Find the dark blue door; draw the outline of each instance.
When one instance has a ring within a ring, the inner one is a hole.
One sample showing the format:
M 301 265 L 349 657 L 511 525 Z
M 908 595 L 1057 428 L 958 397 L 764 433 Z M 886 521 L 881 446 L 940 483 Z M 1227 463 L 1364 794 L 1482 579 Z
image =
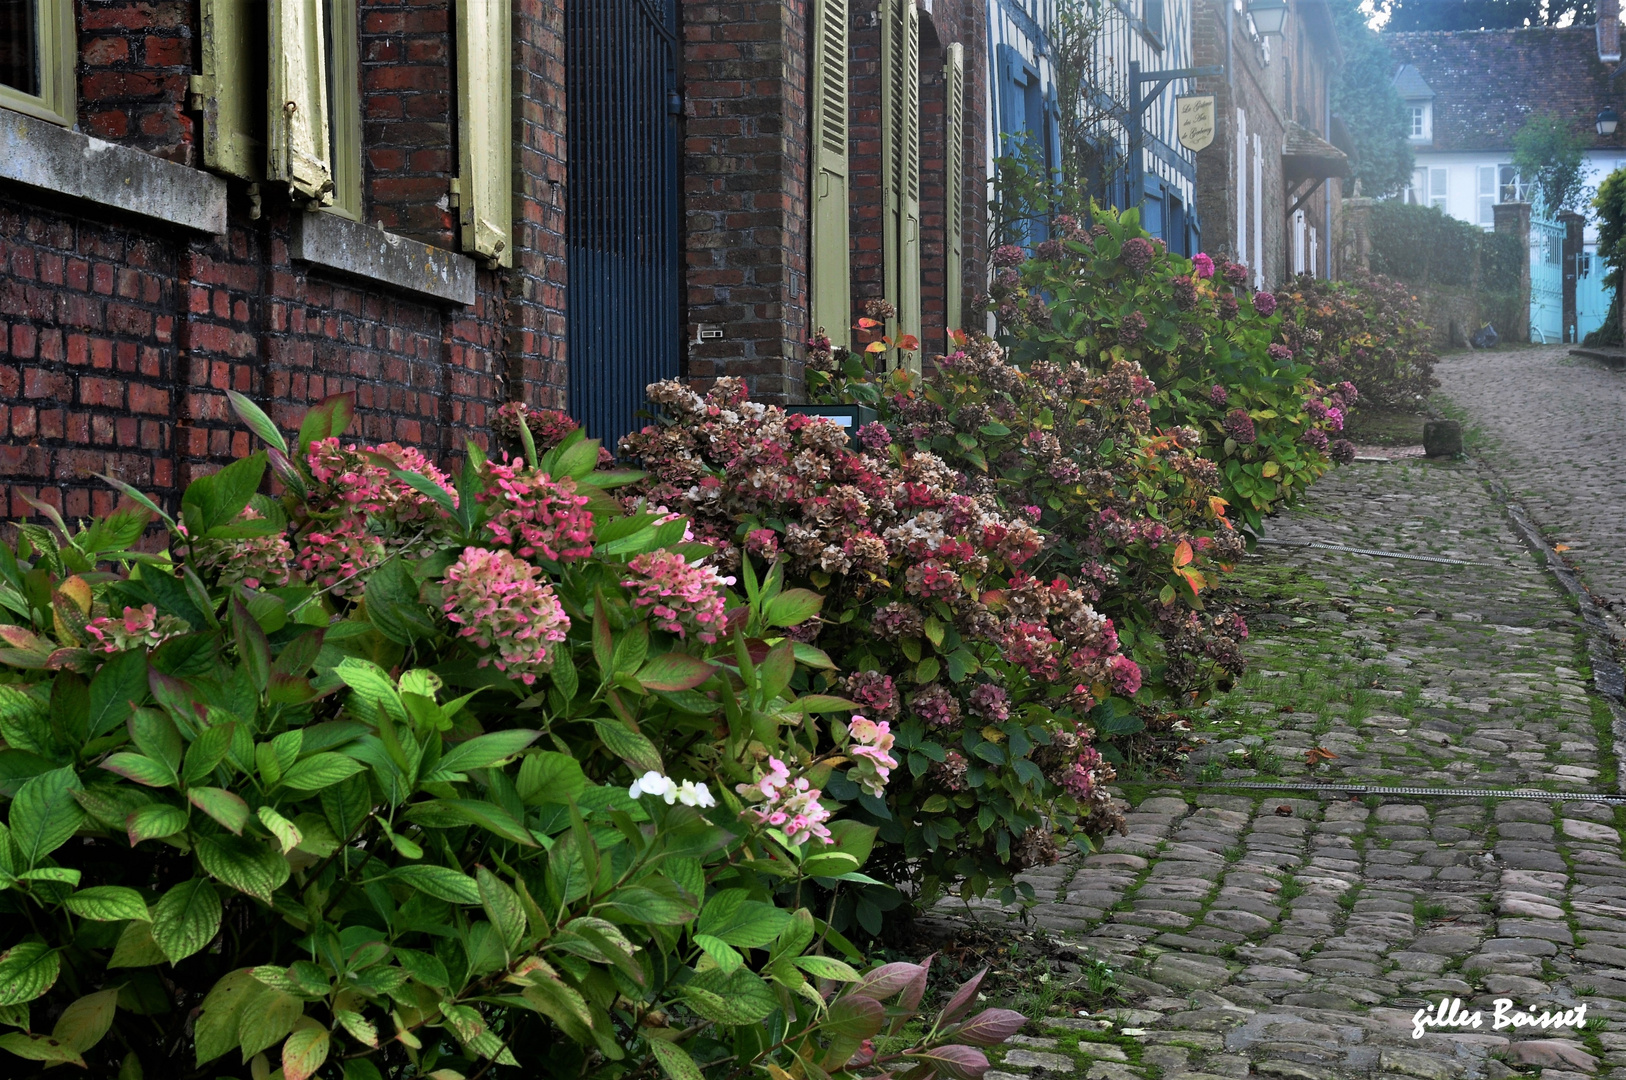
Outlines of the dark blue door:
M 680 304 L 677 53 L 677 0 L 565 0 L 568 160 L 567 165 L 567 329 L 570 413 L 612 450 L 621 436 L 641 426 L 637 413 L 646 405 L 645 388 L 651 381 L 679 376 L 683 337 Z

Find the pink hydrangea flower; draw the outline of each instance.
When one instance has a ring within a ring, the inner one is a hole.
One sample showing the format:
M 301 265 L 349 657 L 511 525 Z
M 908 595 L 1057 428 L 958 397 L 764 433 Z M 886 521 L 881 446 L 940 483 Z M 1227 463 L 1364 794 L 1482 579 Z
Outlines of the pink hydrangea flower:
M 629 577 L 622 581 L 623 586 L 636 591 L 632 601 L 635 607 L 648 608 L 656 627 L 685 638 L 692 631 L 701 642 L 713 643 L 718 639 L 725 617 L 724 585 L 734 584 L 734 577 L 722 577 L 710 566 L 692 565 L 676 552 L 660 550 L 638 555 L 628 565 Z
M 137 648 L 155 648 L 169 638 L 187 632 L 184 622 L 172 616 L 160 616 L 153 604 L 145 604 L 141 608 L 125 607 L 121 617 L 101 616 L 90 620 L 85 627 L 85 633 L 96 643 L 91 651 L 115 653 Z
M 483 496 L 494 512 L 489 526 L 498 543 L 511 547 L 524 558 L 538 557 L 559 562 L 591 556 L 593 548 L 593 517 L 587 509 L 588 497 L 576 494 L 574 481 L 567 477 L 555 480 L 546 473 L 525 467 L 522 462 L 487 463 L 488 486 Z
M 887 721 L 874 722 L 861 715 L 854 715 L 848 728 L 849 736 L 855 745 L 849 747 L 848 754 L 856 760 L 857 780 L 869 794 L 878 797 L 882 795 L 892 769 L 897 768 L 898 763 L 889 753 L 896 740 Z
M 385 558 L 385 546 L 380 539 L 369 534 L 364 519 L 354 515 L 347 515 L 331 525 L 317 528 L 301 537 L 297 563 L 305 578 L 339 597 L 358 598 L 364 593 L 365 581 L 363 576 Z
M 1205 253 L 1200 253 L 1193 257 L 1193 265 L 1196 276 L 1203 279 L 1211 278 L 1215 271 L 1215 265 L 1213 259 Z
M 779 758 L 769 757 L 767 771 L 754 783 L 737 785 L 736 790 L 740 795 L 754 800 L 760 797 L 761 804 L 748 806 L 741 812 L 741 818 L 754 823 L 780 829 L 792 844 L 801 844 L 814 836 L 827 845 L 832 842 L 831 832 L 823 823 L 832 816 L 820 802 L 821 790 L 813 788 L 805 777 L 792 778 L 786 765 Z
M 467 547 L 444 576 L 445 599 L 443 608 L 449 620 L 463 628 L 458 633 L 482 649 L 496 649 L 497 656 L 481 656 L 479 666 L 494 666 L 500 671 L 511 672 L 527 685 L 552 666 L 554 644 L 565 640 L 571 622 L 550 585 L 539 580 L 540 570 L 507 551 Z
M 1112 682 L 1115 690 L 1119 693 L 1127 696 L 1136 693 L 1142 686 L 1142 674 L 1137 664 L 1128 657 L 1120 654 L 1112 657 L 1108 662 Z

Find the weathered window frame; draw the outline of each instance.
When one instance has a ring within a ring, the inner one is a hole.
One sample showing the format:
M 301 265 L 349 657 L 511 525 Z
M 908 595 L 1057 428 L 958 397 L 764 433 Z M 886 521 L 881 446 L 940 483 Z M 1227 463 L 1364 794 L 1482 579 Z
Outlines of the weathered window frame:
M 77 65 L 78 45 L 73 13 L 73 0 L 33 0 L 37 11 L 36 27 L 39 68 L 40 93 L 36 96 L 10 86 L 0 85 L 0 107 L 27 114 L 62 126 L 71 127 L 75 124 L 77 99 L 75 79 Z
M 362 132 L 359 41 L 359 10 L 357 0 L 326 0 L 328 40 L 329 121 L 334 189 L 331 203 L 322 207 L 323 211 L 358 221 L 363 219 Z

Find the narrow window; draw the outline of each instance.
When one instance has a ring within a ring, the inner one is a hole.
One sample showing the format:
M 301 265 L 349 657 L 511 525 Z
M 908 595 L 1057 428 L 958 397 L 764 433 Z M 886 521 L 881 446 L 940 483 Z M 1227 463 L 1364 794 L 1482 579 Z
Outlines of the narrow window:
M 1411 111 L 1411 137 L 1415 139 L 1423 138 L 1425 129 L 1424 125 L 1425 115 L 1424 106 L 1412 106 Z
M 1428 169 L 1429 183 L 1429 205 L 1439 208 L 1442 212 L 1446 212 L 1447 202 L 1448 169 L 1441 167 L 1433 167 Z
M 77 54 L 72 0 L 0 0 L 0 106 L 70 127 L 75 121 L 76 99 L 74 82 Z
M 816 172 L 812 223 L 812 311 L 814 328 L 824 330 L 834 345 L 847 346 L 851 340 L 848 193 L 849 182 L 847 69 L 848 53 L 848 12 L 846 0 L 819 0 L 815 7 L 815 71 L 813 116 Z
M 1496 201 L 1497 183 L 1497 170 L 1495 166 L 1478 166 L 1477 171 L 1478 189 L 1478 223 L 1485 225 L 1494 225 L 1494 206 Z

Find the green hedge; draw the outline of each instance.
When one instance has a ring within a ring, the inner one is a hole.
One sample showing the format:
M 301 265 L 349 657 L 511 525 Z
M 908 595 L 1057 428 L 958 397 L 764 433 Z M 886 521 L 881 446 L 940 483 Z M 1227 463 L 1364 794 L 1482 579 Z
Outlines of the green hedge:
M 1371 219 L 1371 271 L 1406 282 L 1413 287 L 1477 288 L 1487 293 L 1516 293 L 1519 289 L 1522 262 L 1526 257 L 1523 247 L 1514 235 L 1488 233 L 1474 225 L 1449 217 L 1437 208 L 1403 203 L 1397 200 L 1375 203 Z

